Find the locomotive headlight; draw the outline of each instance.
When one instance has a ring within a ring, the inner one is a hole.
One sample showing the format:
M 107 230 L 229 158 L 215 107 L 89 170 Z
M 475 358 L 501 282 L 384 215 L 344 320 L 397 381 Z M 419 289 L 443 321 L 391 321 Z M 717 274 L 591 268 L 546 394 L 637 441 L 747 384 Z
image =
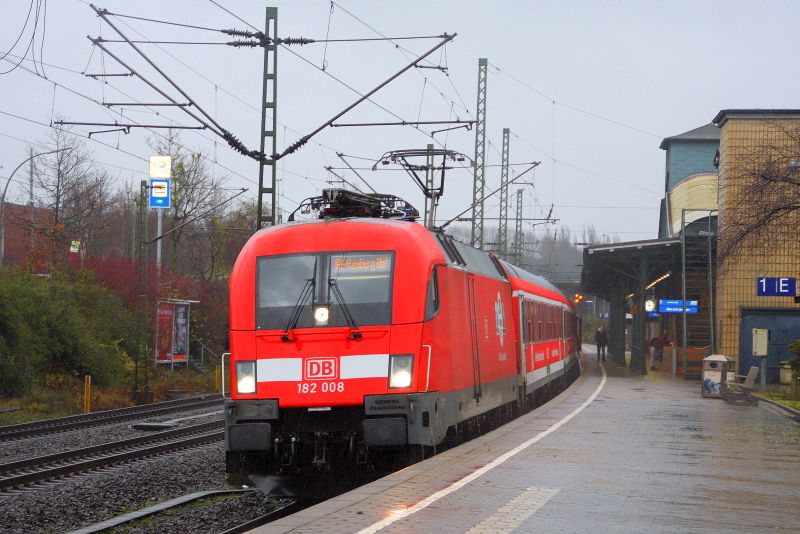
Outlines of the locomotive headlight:
M 412 381 L 413 361 L 414 355 L 390 355 L 390 365 L 389 388 L 406 388 L 410 386 Z
M 319 306 L 314 310 L 314 314 L 315 324 L 318 326 L 323 325 L 327 325 L 329 318 L 329 308 L 326 306 Z
M 236 363 L 236 375 L 237 393 L 242 394 L 251 394 L 256 392 L 256 361 L 240 361 Z

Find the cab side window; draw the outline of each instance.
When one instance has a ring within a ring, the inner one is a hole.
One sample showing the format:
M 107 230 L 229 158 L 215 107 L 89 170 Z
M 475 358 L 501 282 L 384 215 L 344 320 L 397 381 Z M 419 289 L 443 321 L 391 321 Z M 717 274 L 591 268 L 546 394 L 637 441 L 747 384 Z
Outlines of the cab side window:
M 432 319 L 439 310 L 440 305 L 439 301 L 438 280 L 438 266 L 433 269 L 428 283 L 425 310 L 425 315 L 424 320 L 426 321 Z

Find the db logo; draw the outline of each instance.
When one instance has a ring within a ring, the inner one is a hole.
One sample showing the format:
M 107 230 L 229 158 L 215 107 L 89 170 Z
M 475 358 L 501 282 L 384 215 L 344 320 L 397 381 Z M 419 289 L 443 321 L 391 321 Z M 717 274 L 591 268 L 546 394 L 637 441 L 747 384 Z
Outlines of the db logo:
M 305 360 L 305 374 L 304 379 L 309 380 L 335 379 L 337 376 L 337 362 L 336 358 L 313 358 Z

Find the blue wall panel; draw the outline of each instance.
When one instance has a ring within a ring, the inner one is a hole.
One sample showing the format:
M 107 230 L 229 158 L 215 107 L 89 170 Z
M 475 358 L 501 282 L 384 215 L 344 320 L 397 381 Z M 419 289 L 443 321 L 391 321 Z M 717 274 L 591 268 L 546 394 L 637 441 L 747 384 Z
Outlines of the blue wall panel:
M 685 178 L 703 172 L 715 173 L 719 171 L 713 165 L 714 158 L 719 146 L 718 141 L 699 141 L 687 142 L 677 141 L 672 142 L 668 151 L 668 174 L 669 180 L 667 184 L 668 190 Z

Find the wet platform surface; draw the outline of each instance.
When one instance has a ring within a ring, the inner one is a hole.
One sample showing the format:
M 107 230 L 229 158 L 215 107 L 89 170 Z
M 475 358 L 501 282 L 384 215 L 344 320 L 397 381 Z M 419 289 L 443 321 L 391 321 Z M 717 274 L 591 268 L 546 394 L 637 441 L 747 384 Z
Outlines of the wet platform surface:
M 652 372 L 644 379 L 609 361 L 601 367 L 592 353 L 584 353 L 585 373 L 565 392 L 551 402 L 487 435 L 379 480 L 256 530 L 260 532 L 374 532 L 401 533 L 436 532 L 798 532 L 800 528 L 800 424 L 770 405 L 734 405 L 700 396 L 700 382 L 674 378 L 667 372 Z

